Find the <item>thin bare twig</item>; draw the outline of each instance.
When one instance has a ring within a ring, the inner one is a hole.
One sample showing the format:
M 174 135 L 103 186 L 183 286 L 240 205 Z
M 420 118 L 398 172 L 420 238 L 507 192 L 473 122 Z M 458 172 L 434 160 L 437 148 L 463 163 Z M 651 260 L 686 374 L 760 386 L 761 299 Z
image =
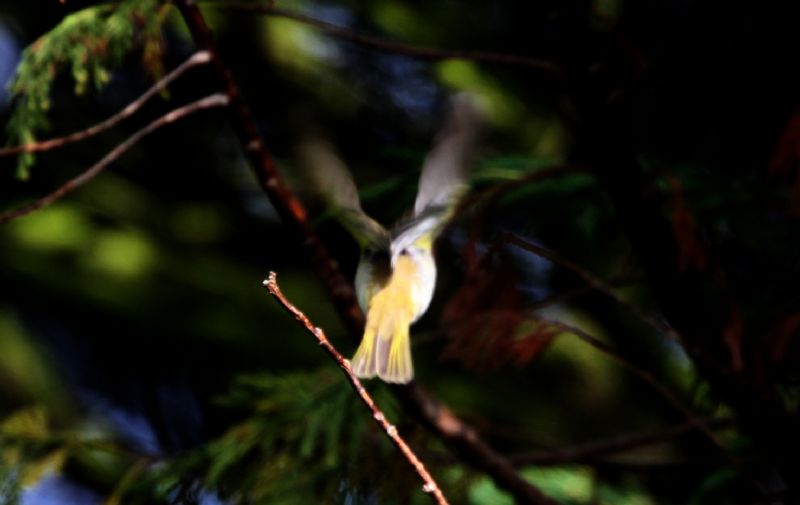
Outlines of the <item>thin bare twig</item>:
M 48 205 L 56 201 L 92 179 L 147 135 L 160 128 L 201 110 L 228 105 L 228 98 L 225 94 L 217 93 L 175 109 L 153 121 L 127 138 L 124 142 L 118 145 L 91 167 L 74 178 L 69 180 L 54 191 L 47 195 L 19 208 L 13 209 L 0 214 L 0 224 L 19 218 Z
M 345 326 L 354 340 L 362 335 L 365 319 L 356 298 L 352 283 L 345 278 L 341 270 L 309 223 L 305 208 L 297 197 L 286 185 L 278 173 L 271 154 L 264 144 L 249 108 L 242 98 L 234 78 L 216 50 L 212 33 L 201 11 L 193 0 L 176 0 L 175 4 L 179 9 L 198 47 L 212 53 L 211 65 L 222 88 L 230 100 L 231 125 L 239 140 L 262 189 L 267 195 L 284 223 L 297 237 L 299 242 L 310 257 L 312 268 L 319 277 Z M 460 455 L 465 462 L 491 476 L 498 487 L 510 493 L 518 503 L 534 505 L 555 505 L 555 501 L 545 495 L 535 486 L 520 475 L 509 461 L 498 453 L 481 438 L 479 433 L 418 383 L 413 382 L 404 386 L 397 386 L 390 388 L 408 411 Z
M 564 79 L 564 73 L 560 66 L 551 61 L 512 54 L 484 51 L 452 50 L 402 43 L 360 33 L 351 29 L 323 21 L 303 13 L 267 4 L 233 1 L 202 2 L 208 5 L 260 13 L 264 15 L 287 18 L 313 27 L 330 36 L 377 50 L 399 54 L 417 59 L 429 61 L 436 61 L 448 59 L 456 59 L 487 63 L 527 67 L 547 74 L 559 80 Z
M 625 307 L 642 321 L 668 337 L 679 342 L 682 340 L 675 330 L 652 315 L 647 313 L 640 307 L 616 293 L 612 287 L 607 283 L 575 263 L 550 250 L 526 240 L 513 233 L 505 232 L 502 237 L 503 242 L 509 243 L 543 258 L 572 272 L 580 278 L 593 289 L 609 297 L 619 304 Z
M 268 279 L 263 284 L 276 299 L 316 338 L 318 342 L 336 362 L 348 379 L 361 400 L 370 411 L 373 418 L 403 455 L 408 462 L 414 469 L 423 482 L 423 492 L 431 494 L 438 505 L 449 505 L 439 486 L 427 470 L 422 462 L 399 434 L 395 426 L 389 423 L 385 416 L 353 372 L 349 361 L 343 357 L 330 342 L 321 328 L 314 326 L 307 316 L 289 301 L 283 294 L 278 286 L 275 272 L 270 272 Z
M 198 51 L 168 74 L 152 85 L 148 90 L 117 113 L 103 121 L 80 131 L 64 136 L 20 146 L 0 148 L 0 156 L 9 156 L 21 154 L 46 151 L 93 137 L 113 127 L 136 112 L 155 95 L 163 90 L 179 77 L 192 68 L 210 61 L 210 54 L 206 51 Z

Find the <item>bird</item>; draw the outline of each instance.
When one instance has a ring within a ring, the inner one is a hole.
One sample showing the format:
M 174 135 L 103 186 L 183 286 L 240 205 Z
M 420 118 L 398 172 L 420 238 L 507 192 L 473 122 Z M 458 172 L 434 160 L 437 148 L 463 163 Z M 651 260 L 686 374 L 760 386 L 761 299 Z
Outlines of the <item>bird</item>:
M 481 118 L 473 96 L 459 93 L 450 99 L 444 120 L 422 165 L 415 202 L 411 212 L 388 229 L 366 214 L 361 205 L 356 186 L 345 164 L 328 141 L 312 135 L 299 144 L 297 151 L 298 158 L 310 176 L 306 178 L 324 200 L 329 212 L 356 241 L 360 249 L 360 256 L 354 279 L 358 303 L 366 315 L 365 329 L 360 343 L 351 361 L 351 369 L 357 377 L 368 379 L 376 376 L 387 383 L 406 384 L 414 378 L 414 371 L 410 343 L 410 326 L 426 312 L 431 302 L 435 288 L 437 271 L 433 253 L 434 242 L 454 213 L 460 200 L 467 190 Z

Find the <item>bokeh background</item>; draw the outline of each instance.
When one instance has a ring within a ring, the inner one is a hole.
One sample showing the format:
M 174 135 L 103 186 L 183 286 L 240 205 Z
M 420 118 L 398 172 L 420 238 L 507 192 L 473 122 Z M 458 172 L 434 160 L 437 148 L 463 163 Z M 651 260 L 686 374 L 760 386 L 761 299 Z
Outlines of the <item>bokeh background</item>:
M 354 174 L 366 211 L 388 226 L 413 204 L 419 168 L 453 92 L 479 95 L 486 119 L 468 201 L 436 245 L 440 279 L 432 307 L 412 331 L 417 379 L 519 466 L 523 476 L 561 503 L 617 505 L 791 503 L 793 479 L 756 411 L 736 402 L 743 392 L 776 400 L 783 419 L 798 418 L 798 180 L 800 132 L 795 8 L 769 2 L 580 0 L 512 2 L 436 1 L 286 2 L 276 6 L 384 40 L 456 51 L 492 51 L 550 62 L 544 68 L 450 57 L 427 60 L 338 38 L 304 22 L 250 9 L 258 2 L 199 2 L 277 164 L 290 181 L 298 169 L 293 149 L 310 130 L 331 140 Z M 299 243 L 283 224 L 252 175 L 223 110 L 202 112 L 150 135 L 90 183 L 53 205 L 0 227 L 0 502 L 34 505 L 57 503 L 426 503 L 422 488 L 352 397 L 333 363 L 260 286 L 268 271 L 277 271 L 283 291 L 349 356 L 355 348 Z M 39 139 L 69 133 L 105 119 L 142 93 L 158 76 L 182 63 L 196 49 L 176 8 L 160 4 L 139 16 L 158 17 L 157 37 L 147 39 L 134 30 L 132 48 L 108 70 L 108 82 L 81 84 L 81 71 L 68 66 L 52 74 L 47 126 L 35 130 Z M 0 201 L 6 210 L 55 189 L 161 113 L 217 90 L 212 72 L 196 67 L 130 119 L 98 137 L 36 156 L 27 179 L 20 178 L 14 157 L 0 158 Z M 386 387 L 373 381 L 368 386 L 426 461 L 453 503 L 513 504 L 512 497 L 447 449 L 403 410 Z M 43 1 L 0 4 L 0 81 L 11 82 L 24 48 L 92 3 Z M 313 225 L 348 276 L 353 276 L 358 248 L 337 224 L 315 214 Z M 605 283 L 606 294 L 556 261 L 509 243 L 509 235 L 545 247 Z M 0 93 L 0 123 L 9 124 L 16 102 L 5 87 Z M 584 455 L 560 451 L 599 441 L 623 447 Z M 588 333 L 615 350 L 615 359 L 578 337 Z M 525 182 L 551 167 L 566 167 L 571 172 Z M 672 331 L 688 333 L 685 347 L 670 337 Z

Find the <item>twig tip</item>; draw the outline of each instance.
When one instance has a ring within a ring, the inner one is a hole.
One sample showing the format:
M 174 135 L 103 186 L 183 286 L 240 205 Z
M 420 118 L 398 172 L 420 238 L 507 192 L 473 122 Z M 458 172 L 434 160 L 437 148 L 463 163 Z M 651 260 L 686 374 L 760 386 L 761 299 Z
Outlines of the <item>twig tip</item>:
M 277 279 L 277 275 L 274 271 L 270 271 L 267 278 L 262 281 L 262 285 L 269 290 L 270 293 L 274 295 L 278 292 Z
M 211 52 L 207 50 L 201 50 L 196 53 L 191 57 L 194 62 L 201 63 L 205 63 L 210 61 L 212 57 Z

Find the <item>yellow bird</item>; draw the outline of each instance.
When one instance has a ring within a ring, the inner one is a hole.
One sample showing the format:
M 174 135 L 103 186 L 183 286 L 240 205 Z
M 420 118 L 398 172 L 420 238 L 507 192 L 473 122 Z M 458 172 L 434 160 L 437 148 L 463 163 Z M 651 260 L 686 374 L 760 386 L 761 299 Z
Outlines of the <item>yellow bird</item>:
M 431 302 L 436 282 L 436 267 L 432 252 L 433 242 L 455 210 L 460 197 L 465 191 L 471 163 L 471 155 L 476 142 L 479 118 L 470 96 L 457 94 L 451 101 L 448 114 L 431 150 L 424 161 L 413 211 L 409 217 L 402 220 L 390 231 L 365 214 L 361 206 L 355 185 L 347 169 L 330 144 L 317 138 L 307 140 L 299 146 L 298 158 L 312 176 L 311 185 L 325 200 L 330 212 L 350 233 L 360 245 L 361 255 L 355 277 L 358 302 L 368 317 L 362 340 L 351 362 L 354 373 L 361 378 L 378 377 L 389 383 L 408 383 L 414 377 L 410 343 L 409 327 L 423 315 Z

